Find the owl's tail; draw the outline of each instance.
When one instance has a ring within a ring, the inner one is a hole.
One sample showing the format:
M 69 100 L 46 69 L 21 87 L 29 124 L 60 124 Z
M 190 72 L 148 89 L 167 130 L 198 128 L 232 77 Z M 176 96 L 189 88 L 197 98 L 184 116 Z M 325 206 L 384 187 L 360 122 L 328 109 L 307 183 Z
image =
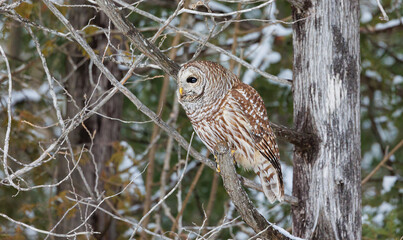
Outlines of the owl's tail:
M 284 190 L 281 172 L 281 168 L 276 168 L 266 159 L 262 155 L 261 163 L 254 167 L 255 172 L 260 178 L 264 193 L 270 202 L 271 203 L 275 203 L 276 199 L 280 202 L 282 202 L 284 198 Z

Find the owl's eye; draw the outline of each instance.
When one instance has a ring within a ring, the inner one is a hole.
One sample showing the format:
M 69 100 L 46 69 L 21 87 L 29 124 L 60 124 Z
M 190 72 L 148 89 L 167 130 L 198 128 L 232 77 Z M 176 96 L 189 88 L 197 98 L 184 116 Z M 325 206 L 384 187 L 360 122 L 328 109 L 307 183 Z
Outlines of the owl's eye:
M 198 80 L 194 77 L 189 77 L 186 79 L 187 83 L 196 83 L 197 81 Z

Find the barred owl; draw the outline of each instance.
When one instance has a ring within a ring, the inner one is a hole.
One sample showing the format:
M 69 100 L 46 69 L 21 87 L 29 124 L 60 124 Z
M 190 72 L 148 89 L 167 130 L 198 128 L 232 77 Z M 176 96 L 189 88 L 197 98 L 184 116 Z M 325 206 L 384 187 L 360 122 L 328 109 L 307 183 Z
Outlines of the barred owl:
M 284 194 L 282 175 L 279 160 L 279 151 L 275 140 L 275 136 L 270 126 L 263 100 L 254 88 L 241 82 L 237 76 L 217 63 L 205 61 L 196 61 L 183 65 L 178 74 L 178 98 L 192 124 L 195 131 L 211 153 L 218 142 L 226 142 L 232 151 L 235 162 L 247 169 L 252 169 L 259 177 L 263 187 L 264 193 L 272 204 L 276 199 L 282 202 Z

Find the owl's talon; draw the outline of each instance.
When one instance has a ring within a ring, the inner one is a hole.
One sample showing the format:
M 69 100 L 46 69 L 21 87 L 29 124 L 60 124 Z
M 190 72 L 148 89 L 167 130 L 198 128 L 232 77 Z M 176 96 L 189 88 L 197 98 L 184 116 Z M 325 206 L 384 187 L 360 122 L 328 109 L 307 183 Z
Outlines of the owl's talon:
M 235 159 L 235 155 L 234 157 L 236 150 L 231 150 L 231 157 L 232 155 L 234 165 L 236 165 L 237 164 Z
M 215 154 L 214 156 L 216 167 L 216 172 L 220 173 L 220 168 L 218 162 L 217 156 Z
M 216 172 L 219 173 L 221 172 L 220 167 L 218 163 L 216 163 Z

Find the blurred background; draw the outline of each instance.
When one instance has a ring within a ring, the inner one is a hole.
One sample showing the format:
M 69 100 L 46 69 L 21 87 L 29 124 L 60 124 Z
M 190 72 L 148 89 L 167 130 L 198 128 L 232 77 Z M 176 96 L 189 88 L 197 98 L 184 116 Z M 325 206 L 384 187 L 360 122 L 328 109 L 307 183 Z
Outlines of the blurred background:
M 0 44 L 5 53 L 0 59 L 0 155 L 2 159 L 8 142 L 8 170 L 0 169 L 1 179 L 41 158 L 41 164 L 27 171 L 13 182 L 22 188 L 18 190 L 4 183 L 0 187 L 0 238 L 30 239 L 59 238 L 51 233 L 72 234 L 76 232 L 100 232 L 90 239 L 128 239 L 133 233 L 133 227 L 140 221 L 152 234 L 139 230 L 133 238 L 158 239 L 163 235 L 169 238 L 247 239 L 255 234 L 243 223 L 229 199 L 216 172 L 188 156 L 187 152 L 120 93 L 108 96 L 114 88 L 100 72 L 85 50 L 73 40 L 67 29 L 42 1 L 0 1 Z M 293 128 L 293 100 L 291 87 L 273 82 L 241 64 L 234 56 L 244 60 L 256 68 L 282 78 L 291 79 L 293 58 L 291 5 L 285 1 L 182 1 L 186 9 L 209 14 L 204 15 L 178 9 L 178 1 L 170 0 L 127 1 L 114 0 L 115 4 L 130 21 L 168 56 L 181 64 L 191 60 L 209 60 L 218 62 L 238 75 L 242 81 L 253 86 L 263 97 L 271 122 Z M 403 235 L 403 145 L 398 145 L 403 139 L 403 8 L 401 0 L 385 0 L 381 2 L 390 21 L 381 20 L 381 13 L 376 0 L 361 0 L 361 83 L 362 201 L 363 239 L 400 239 Z M 141 59 L 139 51 L 118 31 L 92 1 L 72 1 L 54 0 L 53 3 L 89 45 L 118 80 L 122 80 L 135 61 Z M 189 142 L 193 132 L 190 122 L 176 100 L 176 84 L 149 60 L 143 59 L 124 85 L 144 104 L 177 130 Z M 290 231 L 292 222 L 288 203 L 270 205 L 262 193 L 248 189 L 249 195 L 263 215 L 270 221 Z M 293 145 L 279 140 L 286 193 L 292 194 L 292 163 Z M 213 159 L 196 135 L 191 143 L 194 148 Z M 165 200 L 147 217 L 143 216 L 164 196 Z M 256 174 L 237 168 L 238 173 L 253 179 Z M 9 72 L 12 77 L 11 105 L 9 95 L 10 89 Z M 8 113 L 11 113 L 12 125 L 8 128 Z M 396 146 L 396 151 L 391 157 L 385 158 Z M 93 115 L 82 123 L 80 117 Z M 10 140 L 5 141 L 10 128 Z M 32 228 L 21 226 L 21 221 Z M 45 235 L 37 229 L 46 230 Z

